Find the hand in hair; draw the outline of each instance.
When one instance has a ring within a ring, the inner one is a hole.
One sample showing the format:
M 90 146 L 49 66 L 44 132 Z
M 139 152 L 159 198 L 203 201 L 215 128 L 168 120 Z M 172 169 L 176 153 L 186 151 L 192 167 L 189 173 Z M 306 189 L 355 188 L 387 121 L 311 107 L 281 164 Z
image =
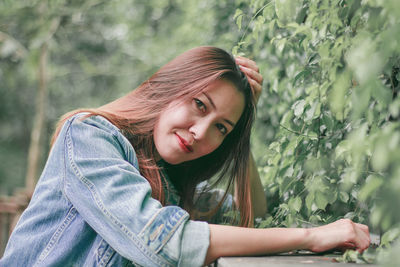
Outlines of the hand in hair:
M 259 73 L 259 69 L 257 65 L 254 61 L 244 57 L 238 56 L 235 59 L 241 70 L 246 76 L 249 82 L 255 96 L 256 102 L 257 103 L 261 93 L 262 88 L 263 78 L 261 74 Z

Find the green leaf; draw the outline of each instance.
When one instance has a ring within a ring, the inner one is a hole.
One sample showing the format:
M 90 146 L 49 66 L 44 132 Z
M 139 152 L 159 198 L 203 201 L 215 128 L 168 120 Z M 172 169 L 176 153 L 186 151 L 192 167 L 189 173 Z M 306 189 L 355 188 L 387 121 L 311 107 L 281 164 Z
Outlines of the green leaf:
M 312 211 L 312 205 L 314 202 L 314 195 L 315 197 L 314 193 L 312 193 L 310 192 L 307 196 L 305 202 L 306 202 L 306 206 L 309 211 Z
M 243 15 L 243 11 L 241 9 L 237 8 L 234 15 L 233 19 L 237 19 L 236 18 Z
M 328 201 L 326 197 L 323 192 L 317 191 L 315 194 L 315 202 L 318 208 L 324 210 L 325 210 L 326 207 L 328 203 Z
M 290 22 L 296 22 L 297 17 L 299 14 L 301 10 L 303 5 L 303 1 L 301 0 L 275 0 L 275 11 L 277 15 L 278 19 L 278 20 L 282 25 L 282 26 Z
M 341 191 L 339 195 L 339 197 L 342 202 L 347 203 L 349 199 L 349 196 L 347 192 Z
M 281 154 L 276 154 L 272 159 L 268 160 L 268 164 L 271 165 L 277 165 L 278 163 L 281 158 Z
M 293 112 L 294 111 L 290 110 L 284 114 L 281 120 L 280 124 L 286 127 L 286 128 L 290 128 L 290 125 L 293 118 Z
M 241 30 L 242 24 L 242 22 L 243 16 L 241 16 L 237 18 L 236 22 L 238 26 L 238 29 Z
M 244 15 L 242 10 L 240 9 L 236 9 L 236 11 L 234 15 L 233 19 L 236 19 L 236 23 L 238 27 L 239 30 L 241 30 L 243 15 Z
M 335 155 L 336 159 L 337 159 L 350 152 L 351 146 L 350 142 L 347 140 L 343 140 L 337 145 L 335 151 Z
M 370 84 L 371 88 L 371 94 L 383 107 L 387 107 L 390 103 L 392 99 L 392 90 L 382 85 L 381 81 L 377 80 L 375 80 Z
M 320 109 L 321 105 L 320 103 L 316 101 L 311 106 L 311 108 L 306 111 L 306 115 L 304 120 L 307 122 L 311 122 L 311 120 L 319 116 L 320 114 Z
M 272 226 L 273 218 L 274 217 L 270 216 L 268 218 L 260 222 L 260 225 L 259 223 L 258 228 L 268 228 Z
M 310 132 L 306 135 L 312 140 L 316 140 L 314 141 L 318 140 L 318 134 L 314 132 L 310 131 L 312 132 Z
M 298 197 L 292 198 L 290 199 L 288 204 L 291 209 L 297 211 L 295 212 L 299 212 L 301 208 L 302 204 L 302 202 L 301 198 L 297 196 Z
M 382 69 L 384 63 L 382 55 L 378 51 L 376 47 L 376 41 L 372 40 L 370 35 L 365 33 L 358 35 L 360 36 L 353 41 L 353 45 L 351 50 L 346 54 L 346 59 L 350 68 L 354 71 L 357 78 L 361 85 L 365 84 L 369 80 L 377 76 L 378 72 Z M 373 62 L 373 64 L 370 63 Z
M 301 142 L 303 138 L 302 136 L 298 136 L 298 137 L 292 139 L 287 146 L 285 150 L 287 156 L 288 155 L 293 155 L 295 150 L 299 143 L 300 142 Z
M 391 229 L 386 232 L 383 235 L 381 239 L 381 246 L 389 246 L 390 248 L 390 244 L 396 239 L 400 237 L 400 228 L 398 227 Z
M 347 262 L 353 262 L 360 263 L 364 263 L 359 257 L 360 255 L 358 251 L 349 249 L 345 251 L 345 252 L 342 256 L 342 261 Z
M 284 177 L 294 178 L 293 177 L 294 170 L 293 165 L 290 165 L 286 170 L 284 174 Z
M 295 77 L 293 81 L 292 85 L 295 86 L 297 81 L 299 80 L 301 81 L 303 80 L 307 78 L 306 77 L 310 75 L 311 74 L 311 70 L 310 69 L 306 69 L 304 70 L 299 72 Z M 301 80 L 300 79 L 303 79 Z
M 326 126 L 328 131 L 331 131 L 332 130 L 334 125 L 334 121 L 331 114 L 326 114 L 326 113 L 325 111 L 322 117 L 322 121 L 323 125 L 325 125 Z
M 381 171 L 387 168 L 389 164 L 390 155 L 388 150 L 389 150 L 387 142 L 387 140 L 383 135 L 376 143 L 373 152 L 371 161 L 373 169 L 376 171 Z
M 337 190 L 333 188 L 328 189 L 330 190 L 324 191 L 324 194 L 329 204 L 330 204 L 334 203 L 337 199 Z
M 304 110 L 304 109 L 306 102 L 304 99 L 302 99 L 297 101 L 293 104 L 292 108 L 294 111 L 294 115 L 297 117 L 301 116 L 303 114 Z
M 344 74 L 340 76 L 334 84 L 333 88 L 329 95 L 329 101 L 330 107 L 332 111 L 335 115 L 336 119 L 341 121 L 343 120 L 345 115 L 344 112 L 344 108 L 346 104 L 346 93 L 350 86 L 350 80 L 347 72 L 346 75 Z

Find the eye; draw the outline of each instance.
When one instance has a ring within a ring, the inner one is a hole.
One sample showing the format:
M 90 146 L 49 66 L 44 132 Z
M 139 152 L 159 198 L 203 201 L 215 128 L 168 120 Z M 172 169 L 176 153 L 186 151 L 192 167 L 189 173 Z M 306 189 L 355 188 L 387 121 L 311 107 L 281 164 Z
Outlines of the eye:
M 226 127 L 222 124 L 218 123 L 217 125 L 216 123 L 216 126 L 221 133 L 222 135 L 226 135 L 228 131 Z
M 195 103 L 198 109 L 203 113 L 207 112 L 206 111 L 206 105 L 200 100 L 196 98 L 194 98 Z

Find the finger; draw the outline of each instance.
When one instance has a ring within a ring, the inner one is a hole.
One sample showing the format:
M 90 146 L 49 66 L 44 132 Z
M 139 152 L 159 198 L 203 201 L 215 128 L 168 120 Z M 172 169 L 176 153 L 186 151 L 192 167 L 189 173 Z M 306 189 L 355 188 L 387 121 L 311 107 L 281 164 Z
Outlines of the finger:
M 252 69 L 257 72 L 259 72 L 259 69 L 257 65 L 254 61 L 244 57 L 239 56 L 235 58 L 235 59 L 238 65 L 241 65 Z
M 361 228 L 366 228 L 361 225 L 356 223 L 354 224 L 356 233 L 356 239 L 357 249 L 360 253 L 369 247 L 370 243 L 370 237 L 368 231 L 367 233 Z
M 368 247 L 370 246 L 371 240 L 369 230 L 367 225 L 359 224 L 360 223 L 355 223 L 356 231 L 358 231 L 360 236 L 361 236 L 362 240 L 367 248 Z
M 362 250 L 365 245 L 365 238 L 366 234 L 361 230 L 357 224 L 348 219 L 345 219 L 338 221 L 341 224 L 343 224 L 344 233 L 345 235 L 345 239 L 340 246 L 344 246 L 345 247 L 349 245 L 350 244 L 354 244 L 354 249 L 358 250 Z
M 254 95 L 255 101 L 257 103 L 261 94 L 262 89 L 261 85 L 257 82 L 251 79 L 249 79 L 249 82 Z
M 262 91 L 262 87 L 259 83 L 252 79 L 248 79 L 251 87 L 256 95 L 258 96 L 261 92 Z
M 356 226 L 364 232 L 369 235 L 369 227 L 366 225 L 358 223 L 355 223 Z
M 368 249 L 369 245 L 369 242 L 368 241 L 364 241 L 364 242 L 361 246 L 356 249 L 361 253 L 365 250 Z
M 240 65 L 239 66 L 240 68 L 247 76 L 256 81 L 261 85 L 263 82 L 263 78 L 261 74 L 257 72 L 250 68 Z

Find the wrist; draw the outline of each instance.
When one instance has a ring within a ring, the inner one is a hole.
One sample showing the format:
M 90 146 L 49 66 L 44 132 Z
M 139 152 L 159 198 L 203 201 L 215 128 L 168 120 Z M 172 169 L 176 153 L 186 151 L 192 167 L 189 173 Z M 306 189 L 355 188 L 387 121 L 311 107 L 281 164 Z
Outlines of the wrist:
M 303 228 L 304 232 L 304 241 L 302 245 L 302 249 L 308 250 L 312 250 L 313 248 L 313 242 L 314 238 L 313 231 L 314 233 L 313 228 Z

